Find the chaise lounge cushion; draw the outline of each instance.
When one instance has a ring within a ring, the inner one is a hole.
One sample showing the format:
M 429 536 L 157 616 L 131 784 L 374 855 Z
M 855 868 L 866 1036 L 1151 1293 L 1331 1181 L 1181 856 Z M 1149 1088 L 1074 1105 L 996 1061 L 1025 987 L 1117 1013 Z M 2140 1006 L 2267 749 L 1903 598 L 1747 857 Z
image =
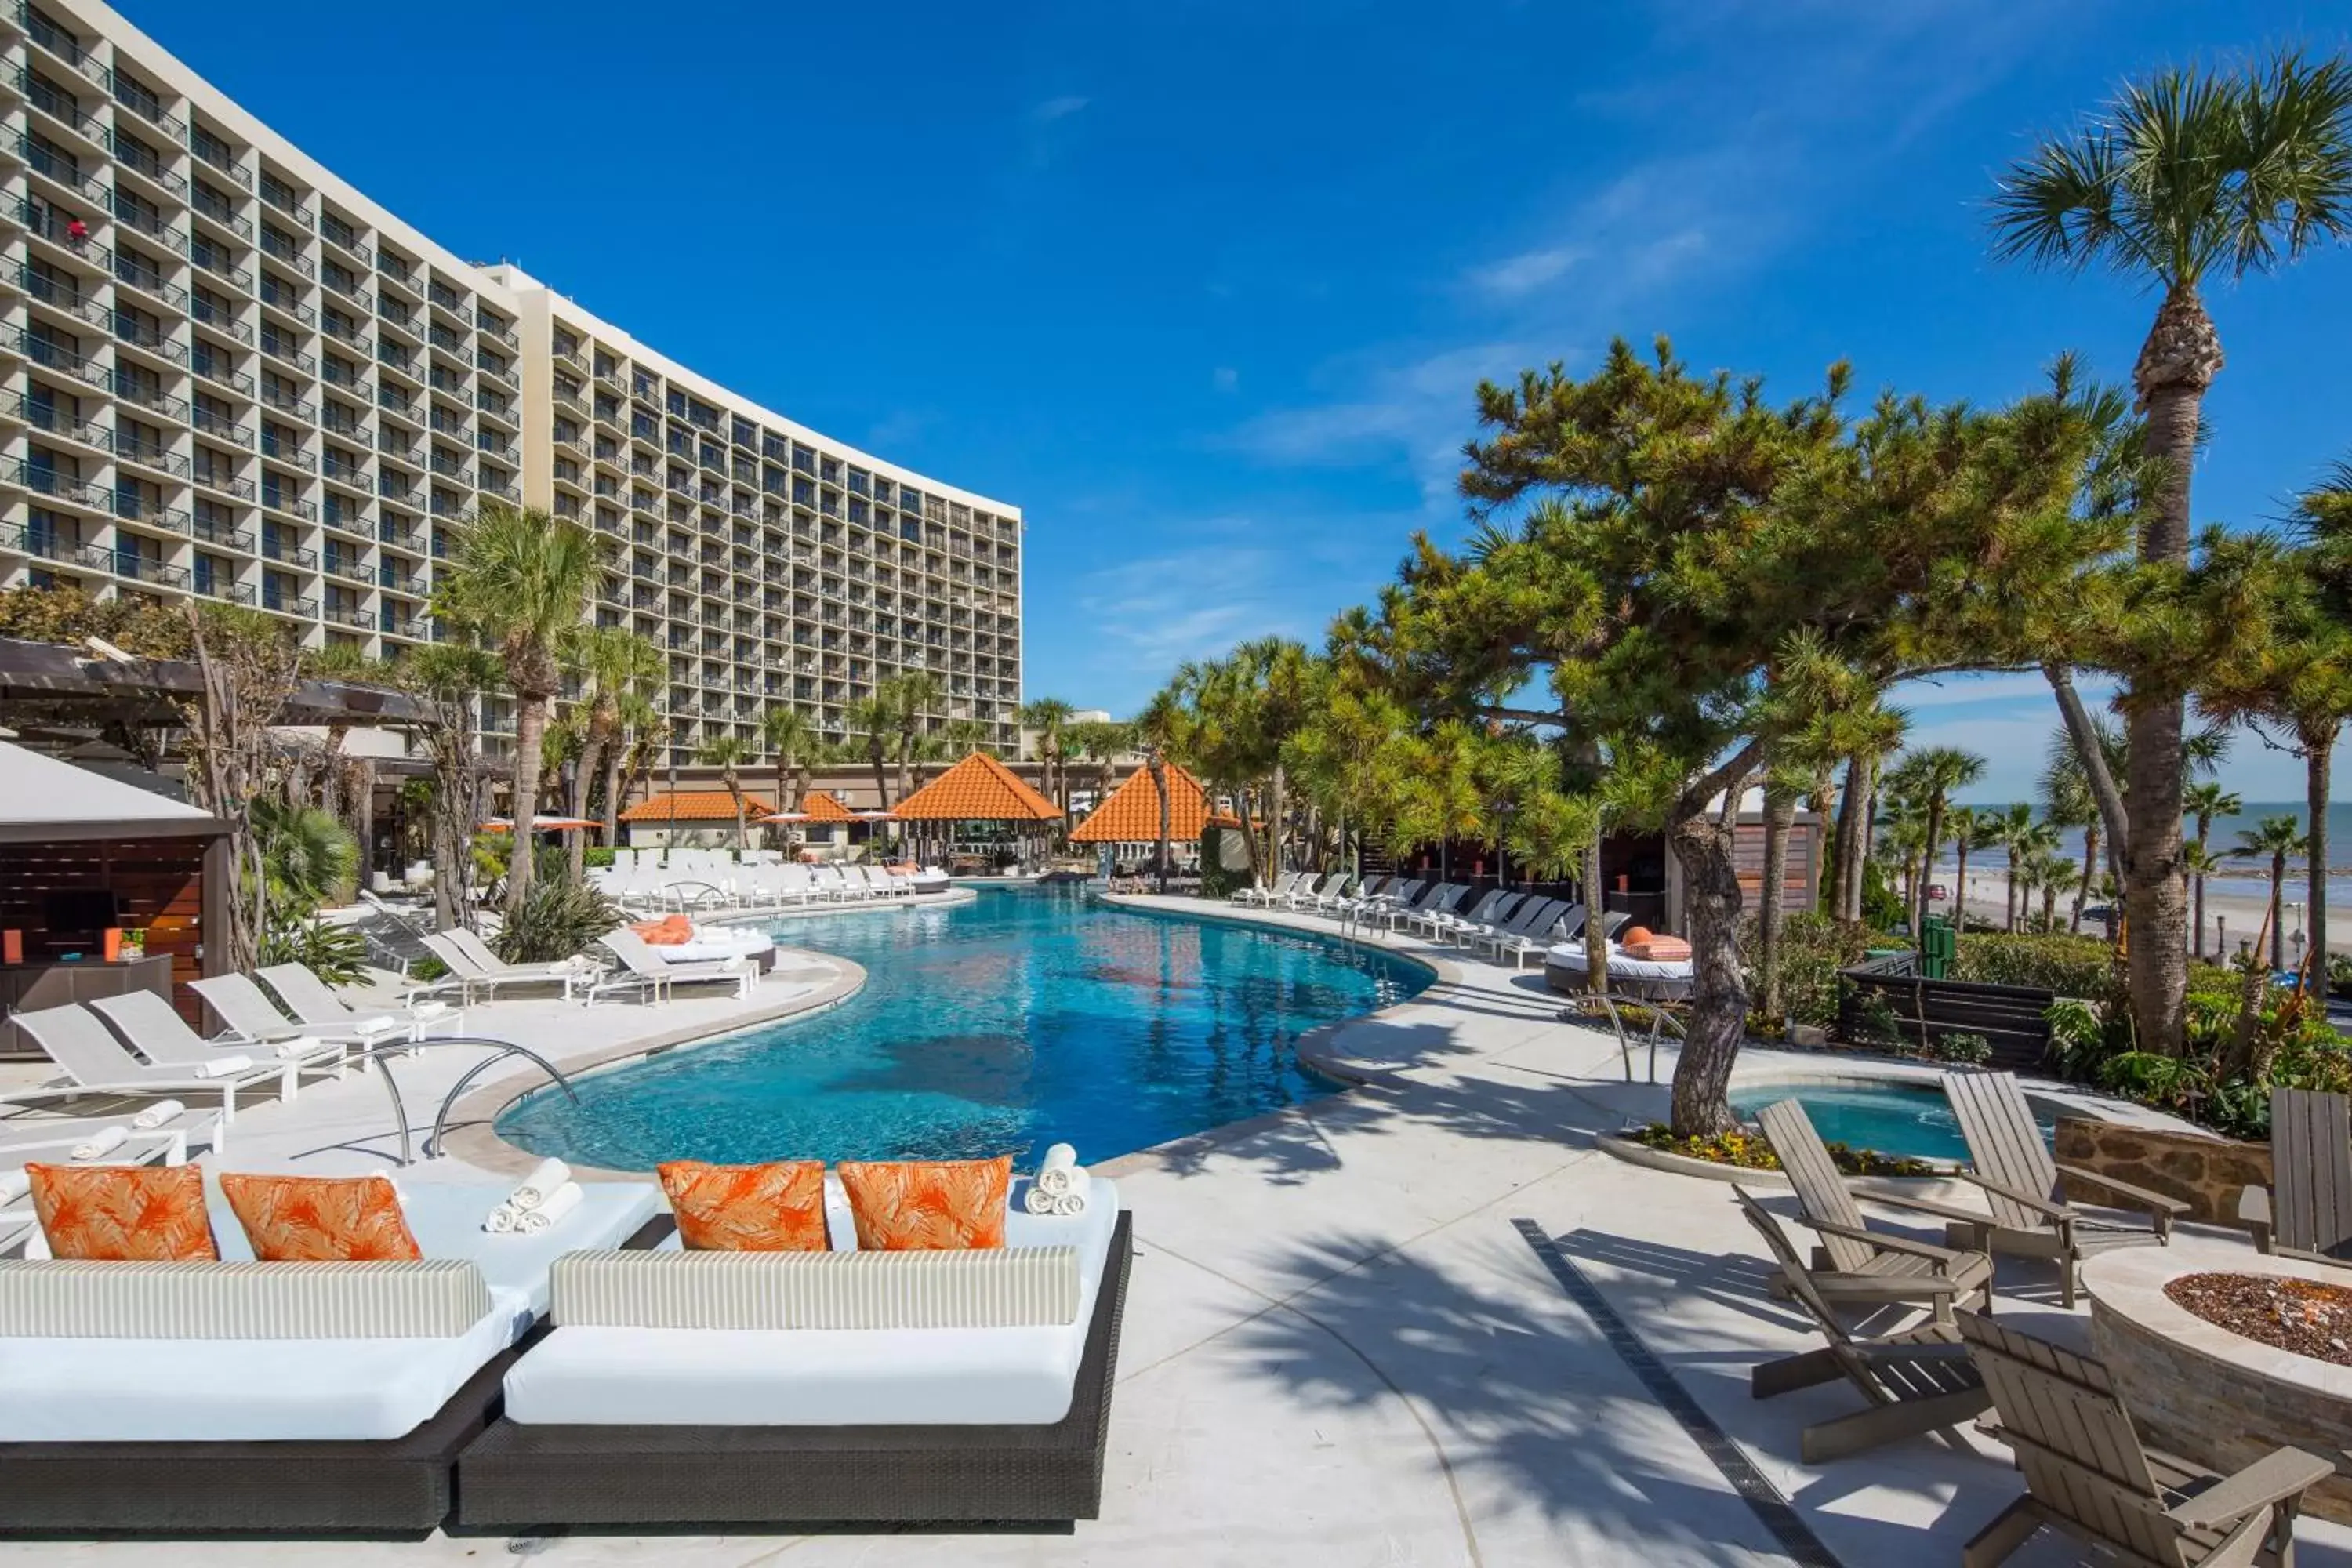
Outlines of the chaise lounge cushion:
M 1072 1247 L 1078 1277 L 1078 1299 L 1069 1322 L 1016 1327 L 752 1330 L 558 1326 L 509 1370 L 505 1382 L 507 1416 L 522 1425 L 809 1426 L 1050 1424 L 1068 1414 L 1072 1387 L 1118 1217 L 1116 1184 L 1097 1178 L 1080 1216 L 1038 1216 L 1013 1208 L 1003 1223 L 1009 1249 Z M 872 1261 L 938 1266 L 927 1254 L 900 1252 Z

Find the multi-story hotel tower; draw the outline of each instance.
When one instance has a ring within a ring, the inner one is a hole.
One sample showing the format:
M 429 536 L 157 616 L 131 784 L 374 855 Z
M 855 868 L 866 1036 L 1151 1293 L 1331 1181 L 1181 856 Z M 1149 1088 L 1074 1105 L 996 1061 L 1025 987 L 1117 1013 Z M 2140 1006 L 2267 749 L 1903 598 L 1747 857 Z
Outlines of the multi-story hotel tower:
M 427 600 L 450 524 L 488 500 L 534 505 L 595 529 L 613 547 L 596 617 L 636 629 L 666 650 L 676 760 L 730 731 L 753 742 L 765 709 L 789 703 L 837 738 L 846 705 L 899 670 L 929 670 L 948 696 L 933 721 L 971 718 L 1010 745 L 1021 684 L 1021 512 L 844 446 L 707 381 L 510 266 L 469 263 L 441 248 L 303 155 L 105 6 L 84 0 L 22 0 L 0 22 L 0 586 L 70 583 L 95 595 L 212 596 L 289 617 L 313 646 L 348 639 L 383 656 L 433 637 Z

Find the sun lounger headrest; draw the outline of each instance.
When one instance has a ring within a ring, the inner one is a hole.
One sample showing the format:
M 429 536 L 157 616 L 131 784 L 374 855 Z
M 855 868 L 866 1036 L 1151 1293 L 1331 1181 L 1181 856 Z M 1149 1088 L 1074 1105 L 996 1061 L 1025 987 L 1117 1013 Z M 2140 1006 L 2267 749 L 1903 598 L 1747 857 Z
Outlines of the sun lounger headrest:
M 478 1265 L 459 1258 L 408 1262 L 109 1262 L 0 1260 L 0 1337 L 238 1340 L 449 1338 L 463 1334 L 492 1310 L 491 1295 Z

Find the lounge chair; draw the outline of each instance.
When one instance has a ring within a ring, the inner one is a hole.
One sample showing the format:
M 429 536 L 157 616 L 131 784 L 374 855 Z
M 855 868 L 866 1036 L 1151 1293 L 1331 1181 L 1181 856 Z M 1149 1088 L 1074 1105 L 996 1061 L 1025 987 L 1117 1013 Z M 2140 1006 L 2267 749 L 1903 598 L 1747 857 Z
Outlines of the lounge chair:
M 1472 943 L 1478 952 L 1491 952 L 1494 963 L 1500 963 L 1507 955 L 1512 959 L 1514 969 L 1523 967 L 1525 955 L 1530 952 L 1541 956 L 1558 938 L 1557 931 L 1562 911 L 1570 907 L 1559 900 L 1541 900 L 1521 906 L 1517 917 L 1496 931 L 1475 935 Z
M 2303 1493 L 2335 1472 L 2331 1460 L 2296 1447 L 2281 1447 L 2228 1477 L 2143 1445 L 2104 1364 L 2015 1331 L 1975 1312 L 1958 1313 L 1958 1328 L 1990 1394 L 1998 1425 L 1991 1434 L 2011 1446 L 2028 1489 L 1963 1547 L 1963 1568 L 1990 1568 L 2005 1561 L 2047 1524 L 2126 1563 L 2186 1568 L 2232 1568 L 2258 1562 L 2290 1564 L 2294 1557 L 2294 1523 Z
M 131 1049 L 156 1066 L 184 1070 L 201 1069 L 232 1054 L 246 1054 L 259 1061 L 276 1060 L 287 1066 L 283 1098 L 293 1100 L 300 1074 L 343 1076 L 347 1066 L 347 1047 L 306 1037 L 268 1045 L 249 1040 L 218 1043 L 206 1041 L 184 1021 L 171 1004 L 152 992 L 134 991 L 110 997 L 93 998 L 88 1005 L 100 1015 Z
M 1272 884 L 1255 883 L 1231 895 L 1230 901 L 1247 906 L 1265 905 L 1287 895 L 1307 874 L 1303 871 L 1281 872 Z
M 378 1021 L 388 1017 L 404 1027 L 412 1041 L 420 1040 L 434 1025 L 446 1023 L 454 1031 L 463 1031 L 463 1007 L 435 1000 L 419 1000 L 422 991 L 441 988 L 442 984 L 407 991 L 405 1007 L 396 1016 L 353 1009 L 306 965 L 292 963 L 258 968 L 254 976 L 305 1029 L 324 1038 L 379 1035 Z M 446 986 L 462 991 L 461 983 L 453 976 Z
M 1507 919 L 1511 910 L 1517 906 L 1527 895 L 1496 888 L 1484 895 L 1466 912 L 1433 913 L 1429 928 L 1432 937 L 1454 942 L 1464 938 L 1465 934 L 1490 928 Z
M 1764 1107 L 1757 1118 L 1796 1194 L 1804 1224 L 1822 1237 L 1811 1263 L 1813 1287 L 1830 1302 L 1883 1306 L 1893 1301 L 1926 1305 L 1948 1320 L 1958 1297 L 1974 1292 L 1985 1311 L 1991 1310 L 1993 1267 L 1987 1253 L 1959 1251 L 1870 1229 L 1847 1183 L 1800 1102 L 1792 1098 Z M 1972 1220 L 1966 1211 L 1921 1200 L 1872 1193 L 1873 1200 L 1949 1219 Z M 1775 1294 L 1786 1292 L 1786 1280 L 1775 1280 Z
M 182 1164 L 186 1161 L 191 1145 L 215 1148 L 221 1120 L 216 1110 L 184 1109 L 142 1128 L 135 1125 L 136 1113 L 127 1111 L 114 1116 L 79 1117 L 23 1114 L 0 1117 L 0 1169 L 14 1169 L 31 1160 L 72 1163 L 74 1151 L 112 1128 L 123 1128 L 126 1137 L 103 1151 L 93 1163 Z
M 1950 1431 L 1985 1410 L 1992 1401 L 1953 1323 L 1934 1318 L 1890 1331 L 1862 1335 L 1847 1330 L 1772 1215 L 1737 1184 L 1733 1194 L 1778 1262 L 1790 1295 L 1828 1342 L 1821 1348 L 1756 1365 L 1751 1371 L 1751 1396 L 1759 1399 L 1844 1378 L 1869 1401 L 1866 1409 L 1808 1426 L 1801 1436 L 1801 1455 L 1806 1464 L 1822 1463 L 1891 1441 L 1937 1430 Z
M 757 964 L 742 960 L 673 963 L 660 956 L 651 945 L 624 926 L 597 939 L 625 966 L 623 973 L 590 984 L 584 1001 L 592 1006 L 600 995 L 632 990 L 649 994 L 656 1001 L 667 999 L 677 984 L 724 984 L 734 987 L 739 999 L 749 999 L 760 976 Z
M 271 1000 L 253 977 L 242 974 L 226 974 L 194 980 L 190 985 L 207 1004 L 235 1040 L 268 1046 L 303 1037 L 366 1046 L 399 1039 L 406 1032 L 401 1021 L 388 1015 L 372 1019 L 354 1018 L 348 1026 L 314 1027 L 292 1019 Z
M 570 965 L 555 966 L 538 964 L 517 966 L 503 964 L 493 957 L 488 963 L 455 939 L 456 931 L 425 937 L 425 943 L 448 967 L 459 983 L 466 1000 L 470 1004 L 478 988 L 494 1000 L 499 986 L 552 985 L 561 989 L 565 999 L 570 1000 L 581 977 L 577 969 Z
M 1328 880 L 1322 889 L 1301 905 L 1302 912 L 1314 913 L 1332 913 L 1347 902 L 1360 885 L 1358 879 L 1343 872 L 1334 880 Z
M 298 1067 L 292 1062 L 259 1064 L 233 1052 L 195 1067 L 159 1067 L 139 1060 L 115 1038 L 103 1020 L 80 1004 L 13 1014 L 10 1019 L 68 1076 L 70 1086 L 11 1091 L 12 1102 L 102 1095 L 162 1099 L 197 1094 L 219 1100 L 224 1125 L 233 1121 L 239 1089 L 275 1082 L 284 1094 L 291 1094 Z
M 1311 903 L 1328 888 L 1336 888 L 1342 878 L 1342 873 L 1332 872 L 1294 885 L 1290 891 L 1278 900 L 1270 901 L 1284 909 L 1296 911 Z
M 1391 924 L 1402 923 L 1410 931 L 1435 939 L 1438 921 L 1453 916 L 1458 904 L 1470 891 L 1465 884 L 1441 883 L 1430 891 L 1426 897 L 1411 909 L 1401 912 L 1401 918 Z
M 2239 1216 L 2252 1232 L 2258 1250 L 2352 1268 L 2352 1100 L 2341 1094 L 2274 1088 L 2271 1099 L 2272 1188 L 2248 1186 L 2240 1194 Z
M 1482 917 L 1475 908 L 1471 914 L 1448 922 L 1440 932 L 1453 945 L 1472 949 L 1480 938 L 1492 935 L 1511 926 L 1521 914 L 1533 912 L 1547 901 L 1530 894 L 1497 892 L 1490 903 L 1481 902 L 1486 912 Z
M 1975 1072 L 1943 1074 L 1941 1085 L 1967 1142 L 1973 1169 L 1957 1174 L 1983 1191 L 1991 1212 L 1990 1221 L 1977 1218 L 1982 1248 L 1991 1253 L 2056 1259 L 2060 1267 L 2062 1305 L 2071 1311 L 2079 1290 L 2078 1269 L 2082 1258 L 2115 1246 L 2168 1242 L 2173 1219 L 2189 1209 L 2189 1204 L 2125 1184 L 2110 1176 L 2062 1167 L 2054 1162 L 2013 1074 Z M 2123 1226 L 2073 1205 L 2063 1196 L 2061 1176 L 2072 1176 L 2111 1192 L 2148 1216 L 2149 1229 Z
M 1391 878 L 1368 894 L 1360 894 L 1356 906 L 1351 912 L 1356 919 L 1366 921 L 1382 917 L 1389 911 L 1401 907 L 1409 907 L 1425 892 L 1429 885 L 1425 880 L 1399 878 Z

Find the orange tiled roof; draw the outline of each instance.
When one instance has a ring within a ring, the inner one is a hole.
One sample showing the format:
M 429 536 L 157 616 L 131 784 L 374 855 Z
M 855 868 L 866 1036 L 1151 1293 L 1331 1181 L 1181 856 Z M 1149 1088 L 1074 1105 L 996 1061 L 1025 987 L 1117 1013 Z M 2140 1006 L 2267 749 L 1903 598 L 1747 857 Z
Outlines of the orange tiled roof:
M 714 791 L 685 791 L 654 795 L 620 815 L 621 823 L 659 826 L 674 820 L 681 822 L 723 820 L 731 823 L 735 816 L 734 801 L 724 789 Z M 747 792 L 744 798 L 748 819 L 769 814 L 773 809 L 762 796 Z
M 1159 796 L 1148 767 L 1138 767 L 1070 836 L 1073 842 L 1087 843 L 1156 842 L 1159 830 Z M 1224 814 L 1212 815 L 1203 787 L 1187 771 L 1172 762 L 1167 764 L 1171 840 L 1187 842 L 1200 839 L 1207 825 L 1237 826 L 1237 819 Z
M 894 814 L 905 820 L 983 820 L 1025 822 L 1048 821 L 1062 816 L 1057 807 L 996 758 L 978 750 L 898 804 Z
M 803 796 L 799 809 L 814 821 L 826 823 L 846 823 L 857 820 L 848 808 L 831 794 L 822 790 L 812 790 Z

